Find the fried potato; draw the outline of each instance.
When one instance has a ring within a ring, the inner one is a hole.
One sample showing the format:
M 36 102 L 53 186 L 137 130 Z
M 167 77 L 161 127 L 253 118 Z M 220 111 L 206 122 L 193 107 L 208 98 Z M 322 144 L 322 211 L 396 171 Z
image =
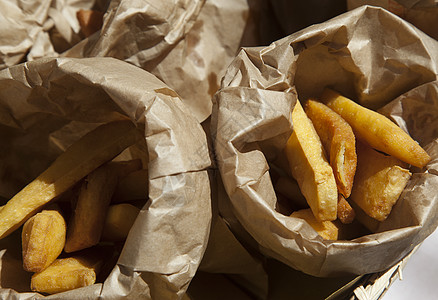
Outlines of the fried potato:
M 119 181 L 113 197 L 113 202 L 123 202 L 142 199 L 147 199 L 148 195 L 148 169 L 143 169 L 131 173 L 124 177 Z
M 355 211 L 347 200 L 340 194 L 339 193 L 338 199 L 337 214 L 338 218 L 342 224 L 348 224 L 352 223 L 355 218 Z
M 83 137 L 71 146 L 53 162 L 51 166 L 25 187 L 11 199 L 7 203 L 0 211 L 0 238 L 3 238 L 16 229 L 29 218 L 36 213 L 46 204 L 66 191 L 92 171 L 107 161 L 113 158 L 126 148 L 135 143 L 140 137 L 134 125 L 129 121 L 117 121 L 100 126 Z
M 103 24 L 103 13 L 99 11 L 93 10 L 86 10 L 80 9 L 76 14 L 81 30 L 85 37 L 88 37 L 99 30 L 100 30 Z
M 64 247 L 66 234 L 66 225 L 63 216 L 56 210 L 43 210 L 43 211 L 35 215 L 25 222 L 22 232 L 22 245 L 23 267 L 26 271 L 35 272 L 40 272 L 50 265 L 61 253 Z
M 123 178 L 134 172 L 140 171 L 142 168 L 142 163 L 141 159 L 133 159 L 129 160 L 119 161 L 114 161 L 110 162 L 116 169 L 120 181 L 120 178 Z
M 338 228 L 333 222 L 329 221 L 320 221 L 315 218 L 313 213 L 312 213 L 311 209 L 302 209 L 304 210 L 299 210 L 292 213 L 291 216 L 292 217 L 303 219 L 324 239 L 329 240 L 337 240 L 338 236 Z
M 102 235 L 102 240 L 107 241 L 121 241 L 125 240 L 137 216 L 140 211 L 140 209 L 133 205 L 126 203 L 116 204 L 109 207 L 107 212 Z
M 317 133 L 320 138 L 326 152 L 335 176 L 335 178 L 339 192 L 346 198 L 350 196 L 357 164 L 357 159 L 355 145 L 355 137 L 351 127 L 342 117 L 327 106 L 322 103 L 312 100 L 308 100 L 305 107 L 305 112 L 312 122 Z
M 388 118 L 376 112 L 366 108 L 330 89 L 325 89 L 321 97 L 322 101 L 328 106 L 343 117 L 351 126 L 357 138 L 367 142 L 372 147 L 387 154 L 391 155 L 407 163 L 420 168 L 425 166 L 431 159 L 424 149 L 404 131 Z
M 31 287 L 32 291 L 54 294 L 94 284 L 96 280 L 96 269 L 100 266 L 101 262 L 87 259 L 83 257 L 68 257 L 70 258 L 56 259 L 51 265 L 41 272 L 34 274 L 31 279 Z
M 294 130 L 287 142 L 285 152 L 288 159 L 292 174 L 299 184 L 302 193 L 306 199 L 316 218 L 320 221 L 335 220 L 337 216 L 337 201 L 338 193 L 333 171 L 325 156 L 323 147 L 319 138 L 310 120 L 305 113 L 298 100 L 292 112 L 292 119 Z
M 100 240 L 105 221 L 105 217 L 118 180 L 117 168 L 112 164 L 105 164 L 89 174 L 81 187 L 76 207 L 68 225 L 67 233 L 67 237 L 64 250 L 68 253 L 84 249 L 96 245 Z
M 358 164 L 354 183 L 350 199 L 353 201 L 371 217 L 379 221 L 385 220 L 391 211 L 393 206 L 396 202 L 404 189 L 412 174 L 407 169 L 403 168 L 403 163 L 394 157 L 385 155 L 376 151 L 367 145 L 361 143 L 357 143 L 357 148 Z

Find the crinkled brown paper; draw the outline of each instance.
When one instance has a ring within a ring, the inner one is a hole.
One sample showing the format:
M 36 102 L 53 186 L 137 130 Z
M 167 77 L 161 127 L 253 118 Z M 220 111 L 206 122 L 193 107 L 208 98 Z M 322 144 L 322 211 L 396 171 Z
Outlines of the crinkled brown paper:
M 218 90 L 222 78 L 228 65 L 236 55 L 242 42 L 253 45 L 256 39 L 254 25 L 248 2 L 255 2 L 244 0 L 112 0 L 104 18 L 104 24 L 101 31 L 78 44 L 62 55 L 72 57 L 91 57 L 108 56 L 127 61 L 144 69 L 155 75 L 178 93 L 197 119 L 203 122 L 211 113 L 211 97 Z
M 356 8 L 363 5 L 375 5 L 384 8 L 401 17 L 432 37 L 438 40 L 438 2 L 435 0 L 347 0 L 347 6 L 349 10 Z
M 98 7 L 103 10 L 105 0 L 43 0 L 37 1 L 15 0 L 2 0 L 0 3 L 0 70 L 19 63 L 23 61 L 37 59 L 42 57 L 55 56 L 69 48 L 81 40 L 80 26 L 76 16 L 76 12 L 81 9 L 90 9 Z
M 175 92 L 151 74 L 127 63 L 111 58 L 72 59 L 68 58 L 37 60 L 0 71 L 0 134 L 2 141 L 0 152 L 0 196 L 6 200 L 41 172 L 72 142 L 101 123 L 122 119 L 130 119 L 144 135 L 148 153 L 139 144 L 137 153 L 148 161 L 149 177 L 149 199 L 137 218 L 129 235 L 116 265 L 106 280 L 88 287 L 46 297 L 55 299 L 181 299 L 199 265 L 207 245 L 212 215 L 210 184 L 207 169 L 211 163 L 206 142 L 206 136 L 198 121 L 192 116 Z M 30 273 L 22 272 L 20 232 L 1 240 L 0 298 L 4 299 L 10 297 L 21 299 L 39 296 L 30 292 Z
M 323 23 L 309 27 L 264 47 L 243 49 L 228 69 L 219 92 L 215 95 L 212 119 L 212 130 L 216 157 L 233 214 L 227 216 L 229 224 L 239 223 L 256 241 L 261 252 L 294 268 L 314 276 L 330 276 L 372 273 L 386 269 L 400 260 L 434 231 L 438 223 L 438 125 L 438 42 L 426 35 L 398 17 L 380 8 L 364 6 Z M 412 178 L 387 220 L 382 223 L 377 233 L 350 240 L 328 241 L 323 239 L 304 221 L 289 217 L 276 211 L 276 197 L 269 173 L 270 164 L 281 154 L 293 129 L 290 114 L 298 98 L 303 101 L 310 97 L 318 97 L 327 85 L 362 104 L 373 109 L 379 109 L 389 116 L 423 146 L 432 157 L 432 161 L 422 170 L 412 169 Z
M 33 60 L 38 58 L 63 56 L 80 58 L 85 57 L 114 57 L 138 66 L 152 73 L 177 92 L 199 121 L 204 121 L 211 113 L 211 97 L 217 90 L 228 65 L 236 55 L 241 45 L 250 46 L 258 44 L 258 26 L 254 11 L 258 11 L 258 0 L 91 0 L 44 0 L 40 1 L 6 0 L 0 3 L 0 69 L 28 60 Z M 83 41 L 76 13 L 80 9 L 97 9 L 105 12 L 103 29 Z

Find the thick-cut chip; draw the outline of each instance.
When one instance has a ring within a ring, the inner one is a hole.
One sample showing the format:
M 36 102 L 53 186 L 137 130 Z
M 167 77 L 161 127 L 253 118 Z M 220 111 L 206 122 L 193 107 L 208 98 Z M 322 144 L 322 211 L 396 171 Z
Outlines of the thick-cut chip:
M 143 169 L 131 173 L 124 177 L 120 179 L 114 194 L 113 199 L 114 202 L 124 202 L 133 200 L 146 199 L 148 195 L 148 169 Z
M 353 222 L 355 218 L 355 211 L 347 200 L 340 194 L 339 195 L 338 199 L 337 216 L 341 223 L 345 224 L 349 224 Z
M 67 239 L 65 249 L 67 253 L 76 251 L 91 247 L 99 243 L 104 227 L 107 211 L 117 185 L 119 178 L 135 172 L 141 168 L 142 164 L 140 158 L 135 160 L 110 162 L 102 166 L 95 170 L 87 176 L 85 182 L 82 184 L 75 210 L 68 226 Z M 124 221 L 130 222 L 129 218 Z
M 140 171 L 142 168 L 142 163 L 141 159 L 130 159 L 132 160 L 120 161 L 115 161 L 109 162 L 116 168 L 118 175 L 120 181 L 120 178 L 123 178 L 134 172 Z
M 314 216 L 311 209 L 304 209 L 302 210 L 296 211 L 291 214 L 291 217 L 295 217 L 297 218 L 304 219 L 322 238 L 328 240 L 338 240 L 338 228 L 333 222 L 329 221 L 318 221 Z
M 99 243 L 103 229 L 106 214 L 117 183 L 118 178 L 117 167 L 109 163 L 100 167 L 88 175 L 82 185 L 74 213 L 70 220 L 67 231 L 67 238 L 64 251 L 68 253 L 88 248 Z
M 386 117 L 376 112 L 366 108 L 330 89 L 325 89 L 321 98 L 328 106 L 343 117 L 351 126 L 357 138 L 367 142 L 372 147 L 387 154 L 391 155 L 409 164 L 419 167 L 424 167 L 431 159 L 424 149 L 404 131 L 394 123 Z
M 355 137 L 351 127 L 342 117 L 327 106 L 322 103 L 312 100 L 308 100 L 305 109 L 307 115 L 311 120 L 319 136 L 329 158 L 330 164 L 333 170 L 339 192 L 346 198 L 350 196 L 357 164 L 357 159 L 355 145 Z
M 297 181 L 303 194 L 316 218 L 320 221 L 335 220 L 337 216 L 337 205 L 338 193 L 333 171 L 325 156 L 323 147 L 319 138 L 310 120 L 305 113 L 298 100 L 292 112 L 292 119 L 294 130 L 287 143 L 285 150 L 293 176 Z
M 141 136 L 131 121 L 117 121 L 100 126 L 83 137 L 71 146 L 53 162 L 51 166 L 12 198 L 7 203 L 0 211 L 0 238 L 3 238 L 16 229 L 29 218 L 40 210 L 44 205 L 70 188 L 92 171 L 107 161 L 112 159 L 126 148 L 135 143 Z
M 107 212 L 104 226 L 102 236 L 102 240 L 107 241 L 121 241 L 125 240 L 137 216 L 140 211 L 140 209 L 133 205 L 126 203 L 116 204 L 110 206 Z
M 34 274 L 31 279 L 31 289 L 34 291 L 52 294 L 58 293 L 94 284 L 96 280 L 96 269 L 101 265 L 101 261 L 97 261 L 86 259 L 83 257 L 68 257 L 70 258 L 59 259 L 55 260 L 51 265 L 41 272 Z
M 411 176 L 410 171 L 402 167 L 404 163 L 394 157 L 385 155 L 376 151 L 367 145 L 361 143 L 357 143 L 357 150 L 358 162 L 356 174 L 352 192 L 350 199 L 353 201 L 371 217 L 379 221 L 385 220 L 391 211 L 393 206 L 400 196 Z
M 24 223 L 22 234 L 22 246 L 23 266 L 26 271 L 35 272 L 40 272 L 50 265 L 61 253 L 64 247 L 66 234 L 66 225 L 63 217 L 57 210 L 43 210 L 43 211 L 35 215 Z

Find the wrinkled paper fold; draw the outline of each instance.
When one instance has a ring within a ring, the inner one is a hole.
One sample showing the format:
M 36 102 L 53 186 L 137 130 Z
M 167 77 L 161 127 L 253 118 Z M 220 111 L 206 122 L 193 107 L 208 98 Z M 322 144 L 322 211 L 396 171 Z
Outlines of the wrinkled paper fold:
M 80 26 L 75 13 L 81 9 L 87 10 L 92 9 L 97 9 L 104 10 L 106 0 L 53 0 L 30 1 L 20 0 L 6 0 L 0 2 L 0 70 L 27 60 L 33 60 L 44 57 L 55 57 L 78 42 L 83 38 Z
M 148 0 L 112 0 L 105 16 L 102 30 L 82 41 L 63 55 L 70 57 L 94 57 L 107 56 L 117 58 L 141 67 L 155 75 L 178 93 L 197 119 L 203 122 L 211 113 L 211 97 L 217 90 L 227 67 L 237 53 L 242 41 L 249 44 L 256 43 L 256 35 L 249 5 L 246 0 L 180 0 L 176 1 Z
M 100 283 L 88 287 L 50 296 L 47 298 L 66 299 L 113 299 L 123 297 L 149 299 L 180 299 L 184 294 L 199 265 L 207 245 L 212 217 L 210 183 L 207 171 L 211 164 L 205 132 L 174 91 L 151 74 L 127 63 L 111 58 L 98 58 L 82 59 L 58 58 L 39 60 L 11 67 L 0 72 L 0 130 L 3 145 L 0 160 L 1 196 L 5 201 L 46 168 L 68 145 L 93 128 L 102 123 L 123 119 L 130 119 L 144 135 L 138 156 L 146 161 L 149 172 L 149 198 L 135 221 L 116 265 L 107 279 Z M 2 275 L 6 266 L 20 267 L 21 243 L 17 245 L 13 235 L 2 241 Z M 23 285 L 30 291 L 29 273 L 16 270 L 20 275 L 16 282 L 10 282 L 5 275 L 1 277 L 1 297 L 25 291 Z M 27 293 L 15 295 L 18 299 L 25 298 Z M 14 268 L 8 268 L 8 273 Z
M 436 169 L 438 161 L 438 134 L 435 123 L 438 116 L 437 88 L 438 60 L 438 43 L 400 18 L 380 8 L 364 6 L 320 24 L 314 25 L 264 47 L 243 49 L 230 66 L 223 80 L 221 88 L 214 98 L 214 102 L 211 127 L 217 161 L 226 191 L 230 198 L 231 214 L 227 213 L 228 223 L 241 225 L 255 241 L 261 252 L 305 273 L 315 276 L 330 276 L 372 273 L 386 269 L 398 262 L 435 229 L 438 223 L 438 208 L 437 195 L 438 179 Z M 432 161 L 422 170 L 412 169 L 413 176 L 387 220 L 381 224 L 378 233 L 366 235 L 351 240 L 325 241 L 304 221 L 293 219 L 276 211 L 277 200 L 269 172 L 271 165 L 281 157 L 287 140 L 293 129 L 290 114 L 297 100 L 304 101 L 311 97 L 318 97 L 326 86 L 331 87 L 361 104 L 372 109 L 380 109 L 411 134 L 431 155 Z M 239 235 L 240 239 L 246 240 L 245 235 Z
M 382 1 L 364 0 L 347 0 L 347 8 L 351 10 L 363 5 L 373 5 L 382 7 L 401 17 L 432 37 L 438 40 L 438 28 L 436 25 L 436 21 L 438 18 L 438 2 L 435 0 L 386 0 Z

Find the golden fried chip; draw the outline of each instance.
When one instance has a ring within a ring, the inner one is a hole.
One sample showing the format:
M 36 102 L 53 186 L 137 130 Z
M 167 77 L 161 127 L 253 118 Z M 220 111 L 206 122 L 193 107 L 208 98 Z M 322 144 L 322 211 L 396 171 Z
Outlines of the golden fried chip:
M 355 211 L 347 200 L 340 194 L 339 193 L 338 200 L 337 215 L 340 222 L 344 224 L 348 224 L 352 223 L 355 218 Z
M 379 221 L 385 220 L 391 211 L 393 206 L 396 202 L 407 184 L 411 176 L 409 170 L 403 168 L 403 163 L 394 157 L 385 155 L 376 151 L 367 145 L 357 142 L 357 148 L 358 164 L 354 183 L 350 199 L 353 201 L 371 217 Z
M 107 212 L 104 226 L 102 236 L 102 240 L 107 241 L 121 241 L 125 240 L 137 216 L 140 211 L 140 209 L 133 205 L 126 203 L 116 204 L 109 207 Z
M 26 271 L 35 272 L 40 272 L 50 265 L 61 253 L 64 247 L 66 232 L 66 225 L 63 217 L 57 210 L 43 210 L 43 211 L 35 215 L 24 223 L 22 234 L 22 246 L 23 266 Z
M 91 261 L 81 257 L 68 257 L 70 258 L 59 259 L 55 260 L 51 265 L 41 272 L 34 274 L 31 279 L 31 289 L 34 291 L 52 294 L 58 293 L 94 284 L 96 280 L 96 268 L 99 266 L 101 262 Z
M 125 177 L 134 172 L 140 171 L 142 168 L 142 163 L 141 159 L 130 159 L 132 160 L 118 161 L 114 161 L 110 162 L 116 169 L 119 179 Z
M 329 221 L 320 221 L 315 218 L 311 210 L 312 209 L 304 209 L 302 210 L 296 211 L 291 214 L 291 218 L 292 217 L 303 219 L 324 239 L 329 240 L 337 240 L 338 236 L 338 228 L 333 222 Z
M 346 198 L 350 196 L 357 164 L 357 159 L 355 145 L 355 137 L 351 127 L 342 117 L 327 106 L 322 103 L 312 100 L 308 100 L 306 104 L 305 111 L 307 115 L 311 120 L 328 156 L 332 168 L 334 173 L 339 192 Z
M 324 103 L 344 118 L 351 126 L 357 138 L 367 142 L 372 147 L 387 154 L 391 155 L 409 164 L 419 167 L 423 167 L 429 162 L 431 158 L 417 142 L 410 137 L 407 133 L 386 117 L 376 112 L 366 108 L 330 89 L 325 89 L 321 97 Z
M 92 171 L 107 161 L 113 158 L 126 148 L 135 143 L 141 137 L 134 125 L 129 121 L 117 121 L 100 126 L 83 137 L 71 146 L 53 162 L 51 166 L 25 187 L 11 199 L 7 203 L 0 211 L 0 238 L 3 238 L 16 229 L 29 218 L 40 210 L 44 205 L 70 188 Z
M 84 249 L 96 245 L 100 240 L 105 220 L 106 213 L 115 189 L 118 178 L 117 168 L 112 164 L 105 164 L 89 174 L 83 184 L 82 184 L 76 207 L 68 225 L 66 242 L 64 250 L 68 253 Z
M 294 130 L 287 143 L 285 150 L 293 176 L 297 181 L 303 194 L 316 218 L 321 221 L 335 220 L 337 216 L 337 205 L 338 193 L 333 171 L 325 156 L 323 147 L 319 138 L 310 120 L 305 113 L 298 100 L 292 112 L 292 119 Z

